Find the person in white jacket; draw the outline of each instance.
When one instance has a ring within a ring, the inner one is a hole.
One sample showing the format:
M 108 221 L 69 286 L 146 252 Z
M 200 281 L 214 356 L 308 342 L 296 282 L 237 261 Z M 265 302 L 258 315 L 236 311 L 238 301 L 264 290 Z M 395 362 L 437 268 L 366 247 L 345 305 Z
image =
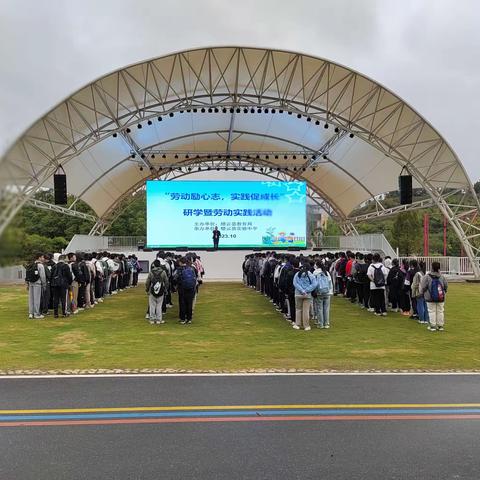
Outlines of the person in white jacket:
M 317 260 L 315 264 L 315 269 L 313 273 L 317 282 L 317 288 L 313 295 L 314 319 L 317 328 L 330 328 L 330 301 L 333 294 L 333 284 L 331 275 L 325 265 L 321 260 Z
M 386 310 L 385 295 L 386 281 L 389 271 L 389 270 L 382 264 L 380 254 L 376 253 L 373 256 L 372 262 L 368 268 L 367 275 L 370 280 L 370 300 L 371 304 L 374 309 L 374 314 L 377 315 L 387 316 Z

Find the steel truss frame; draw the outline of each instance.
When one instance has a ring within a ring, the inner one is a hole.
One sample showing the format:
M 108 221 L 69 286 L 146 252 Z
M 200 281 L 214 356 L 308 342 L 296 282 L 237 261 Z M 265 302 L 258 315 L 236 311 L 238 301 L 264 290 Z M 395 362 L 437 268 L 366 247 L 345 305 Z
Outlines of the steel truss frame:
M 472 185 L 458 158 L 438 132 L 402 100 L 380 85 L 354 71 L 325 60 L 290 52 L 238 47 L 219 47 L 182 52 L 128 67 L 108 75 L 85 87 L 57 106 L 26 132 L 0 161 L 1 171 L 7 173 L 8 183 L 0 192 L 0 234 L 25 202 L 48 181 L 59 166 L 64 165 L 89 148 L 111 137 L 119 135 L 140 158 L 148 169 L 152 166 L 126 131 L 137 124 L 177 112 L 227 109 L 231 116 L 225 152 L 231 151 L 235 127 L 235 113 L 242 110 L 270 109 L 305 117 L 307 121 L 326 122 L 363 140 L 406 169 L 430 196 L 432 201 L 449 220 L 474 268 L 475 275 L 480 278 L 480 267 L 475 259 L 480 252 L 477 242 L 480 236 L 478 217 L 480 206 Z M 325 199 L 326 211 L 337 210 L 343 220 L 342 227 L 347 233 L 355 234 L 354 219 L 345 218 L 345 213 L 332 207 L 331 199 Z M 378 214 L 386 214 L 383 206 L 377 201 Z M 453 201 L 448 195 L 452 189 L 459 192 Z M 134 188 L 117 199 L 120 204 Z M 91 231 L 97 233 L 103 229 L 98 226 Z

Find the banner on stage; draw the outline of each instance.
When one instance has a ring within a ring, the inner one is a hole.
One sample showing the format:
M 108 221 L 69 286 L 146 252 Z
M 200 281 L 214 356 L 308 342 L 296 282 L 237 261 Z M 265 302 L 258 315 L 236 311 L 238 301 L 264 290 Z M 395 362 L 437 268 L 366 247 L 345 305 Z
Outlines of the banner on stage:
M 220 248 L 267 248 L 306 247 L 306 182 L 251 181 L 152 181 L 146 183 L 147 203 L 147 247 L 152 248 L 172 248 L 185 246 L 191 248 L 207 248 L 212 246 L 212 232 L 215 226 L 221 231 Z

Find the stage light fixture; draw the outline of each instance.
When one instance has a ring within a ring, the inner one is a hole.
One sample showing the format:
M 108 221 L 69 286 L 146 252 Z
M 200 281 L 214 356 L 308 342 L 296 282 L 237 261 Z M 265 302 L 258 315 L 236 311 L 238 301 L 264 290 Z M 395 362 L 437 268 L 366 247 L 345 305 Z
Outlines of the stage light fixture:
M 155 169 L 153 168 L 155 167 L 151 166 L 149 167 L 150 171 L 153 171 Z
M 279 158 L 278 155 L 275 155 L 274 158 L 277 159 Z
M 246 108 L 244 108 L 243 111 L 243 113 L 248 113 L 248 109 Z
M 259 171 L 260 169 L 260 173 L 261 171 L 263 174 L 264 168 L 262 167 L 260 167 Z
M 255 170 L 255 169 L 252 165 L 251 170 L 253 173 Z
M 223 107 L 222 110 L 223 113 L 227 113 L 227 108 L 225 107 Z
M 185 159 L 189 159 L 189 155 L 187 153 L 185 156 Z
M 269 109 L 267 108 L 265 108 L 264 111 L 265 114 L 268 114 L 269 113 Z
M 166 154 L 163 154 L 162 157 L 164 160 L 166 158 Z
M 234 166 L 233 171 L 237 171 L 237 168 L 235 167 Z
M 267 159 L 269 159 L 269 155 L 267 155 L 269 154 L 265 155 L 265 159 L 269 160 Z
M 176 159 L 178 159 L 178 154 L 175 154 L 174 157 Z
M 137 123 L 137 128 L 140 129 L 142 128 L 142 124 L 140 122 L 138 125 Z
M 227 165 L 225 168 L 225 171 L 228 171 L 229 169 L 229 168 Z
M 179 113 L 182 114 L 184 113 L 184 110 L 180 110 Z
M 306 121 L 307 119 L 307 122 L 311 122 L 311 117 L 307 117 Z
M 207 170 L 210 171 L 211 169 L 210 165 L 209 167 L 208 165 Z
M 339 128 L 337 127 L 335 127 L 334 131 L 335 133 L 339 133 Z
M 329 127 L 328 123 L 325 123 L 324 126 L 325 129 L 328 129 Z
M 300 119 L 302 118 L 302 115 L 301 114 L 297 114 L 297 118 Z
M 292 115 L 292 112 L 290 111 L 286 112 L 289 114 L 287 115 Z
M 280 169 L 280 167 L 276 167 L 276 171 L 279 171 Z
M 305 172 L 306 170 L 306 168 L 304 167 L 302 167 L 302 171 Z
M 326 154 L 323 154 L 322 158 L 325 160 L 327 160 L 327 158 L 328 158 Z
M 240 113 L 241 111 L 241 110 L 238 106 L 236 109 L 236 113 Z
M 276 111 L 273 107 L 271 110 L 272 115 L 273 114 L 277 113 L 276 112 Z
M 350 133 L 349 136 L 350 138 L 354 138 L 354 134 L 352 133 Z
M 152 154 L 151 157 L 153 159 L 155 159 L 155 154 Z
M 303 155 L 303 159 L 307 159 L 307 155 Z
M 317 119 L 315 122 L 315 126 L 316 124 L 318 126 L 320 123 L 319 119 L 318 121 Z
M 262 109 L 260 107 L 258 108 L 257 109 L 257 113 L 262 113 Z
M 160 116 L 158 118 L 157 116 L 157 121 L 160 122 L 164 119 Z
M 197 171 L 201 171 L 203 169 L 199 166 L 197 169 Z
M 215 169 L 218 171 L 220 171 L 220 168 L 218 167 Z
M 150 120 L 148 120 L 147 123 L 150 127 L 152 125 L 152 121 Z
M 146 157 L 144 153 L 142 153 L 141 156 L 142 159 L 145 159 Z
M 246 167 L 244 165 L 242 168 L 243 171 L 246 171 Z
M 218 107 L 215 107 L 214 110 L 215 113 L 218 113 L 219 111 Z
M 131 157 L 133 160 L 136 156 L 136 155 L 134 152 L 132 155 L 131 153 Z
M 117 133 L 113 133 L 112 137 L 113 136 L 115 139 L 117 137 Z
M 187 169 L 189 172 L 193 169 L 189 166 Z
M 197 108 L 193 108 L 193 113 L 197 113 L 198 109 Z
M 255 109 L 253 108 L 251 108 L 250 111 L 250 113 L 255 113 Z
M 292 158 L 295 159 L 297 158 L 296 155 L 293 155 Z
M 239 159 L 242 157 L 239 155 L 237 155 L 236 158 Z
M 188 112 L 186 113 L 188 113 L 192 112 L 191 111 L 190 107 L 189 109 L 188 107 L 186 111 Z
M 285 154 L 283 158 L 286 159 L 289 157 L 286 155 Z
M 172 113 L 171 111 L 169 114 L 169 117 L 173 117 L 174 115 L 173 111 Z
M 208 113 L 212 113 L 213 111 L 213 109 L 212 108 L 208 108 Z
M 126 131 L 127 134 L 131 133 L 131 129 L 129 128 L 127 128 Z
M 285 167 L 284 170 L 287 171 L 290 169 L 287 167 Z
M 312 171 L 316 172 L 314 171 L 316 171 L 316 167 L 312 167 Z
M 205 113 L 205 111 L 206 111 L 204 107 L 201 108 L 201 113 Z
M 292 169 L 295 171 L 297 171 L 297 167 L 296 166 Z
M 261 158 L 259 157 L 261 156 L 257 154 L 255 157 L 257 159 Z
M 143 166 L 140 166 L 139 170 L 142 171 L 143 171 Z
M 284 113 L 284 110 L 283 109 L 279 109 L 279 113 L 282 114 Z
M 234 109 L 232 106 L 229 110 L 230 113 L 234 113 Z
M 210 153 L 209 155 L 208 153 L 207 158 L 210 159 L 211 157 Z
M 314 161 L 315 159 L 316 161 L 316 155 L 312 155 L 311 159 Z

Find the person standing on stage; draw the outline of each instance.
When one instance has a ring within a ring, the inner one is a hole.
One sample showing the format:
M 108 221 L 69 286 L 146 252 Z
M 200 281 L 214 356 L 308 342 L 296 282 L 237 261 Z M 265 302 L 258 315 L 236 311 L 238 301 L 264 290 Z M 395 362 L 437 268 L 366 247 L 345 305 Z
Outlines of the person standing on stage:
M 221 234 L 221 232 L 219 231 L 217 226 L 215 226 L 213 232 L 213 237 L 214 249 L 218 249 L 219 241 Z

